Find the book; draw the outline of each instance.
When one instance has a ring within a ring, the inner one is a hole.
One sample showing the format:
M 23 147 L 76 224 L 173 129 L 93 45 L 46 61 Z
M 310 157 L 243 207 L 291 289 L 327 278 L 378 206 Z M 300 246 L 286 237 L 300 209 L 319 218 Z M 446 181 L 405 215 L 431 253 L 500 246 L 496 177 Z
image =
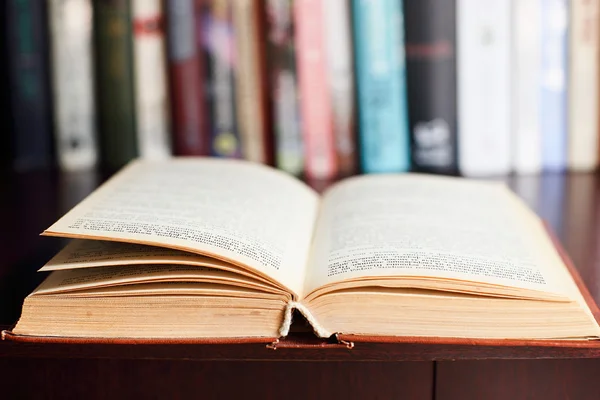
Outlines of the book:
M 339 176 L 349 176 L 355 174 L 358 169 L 358 161 L 356 143 L 355 120 L 354 116 L 356 112 L 355 107 L 353 62 L 350 5 L 348 0 L 331 0 L 323 2 L 323 9 L 326 49 L 327 80 L 329 87 L 336 160 Z
M 128 339 L 230 341 L 261 341 L 288 335 L 294 310 L 302 313 L 318 337 L 326 338 L 336 334 L 353 335 L 359 340 L 400 340 L 404 338 L 452 338 L 517 340 L 569 339 L 583 341 L 600 338 L 600 328 L 586 300 L 590 295 L 559 252 L 542 221 L 502 183 L 415 174 L 380 174 L 346 178 L 320 195 L 291 175 L 264 165 L 240 160 L 185 158 L 162 161 L 134 161 L 43 232 L 47 236 L 75 238 L 41 270 L 52 272 L 24 302 L 22 315 L 9 336 L 67 340 L 71 338 L 118 342 Z
M 521 0 L 512 2 L 512 106 L 512 167 L 517 174 L 532 174 L 539 173 L 542 168 L 542 144 L 540 106 L 541 52 L 541 2 L 537 0 Z
M 269 92 L 275 141 L 275 166 L 293 175 L 300 175 L 304 168 L 304 160 L 303 143 L 301 134 L 298 95 L 298 86 L 296 68 L 296 60 L 295 35 L 292 0 L 267 0 L 266 4 L 267 40 L 267 64 L 269 79 Z
M 457 0 L 457 80 L 458 124 L 460 131 L 459 150 L 459 168 L 462 175 L 473 176 L 507 175 L 511 169 L 511 37 L 511 1 L 499 0 L 483 2 L 475 0 Z
M 167 21 L 167 49 L 170 84 L 170 94 L 173 152 L 177 155 L 206 155 L 210 154 L 209 141 L 208 112 L 205 99 L 204 79 L 205 68 L 197 44 L 197 33 L 201 33 L 201 29 L 196 29 L 196 20 L 194 0 L 181 0 L 164 2 Z
M 458 170 L 457 108 L 456 103 L 457 94 L 456 73 L 456 0 L 404 1 L 404 18 L 407 86 L 411 140 L 411 152 L 412 166 L 415 171 L 455 174 Z
M 171 140 L 167 83 L 164 24 L 164 15 L 161 0 L 131 0 L 133 32 L 134 69 L 135 82 L 134 87 L 136 126 L 138 149 L 141 157 L 156 159 L 165 158 L 171 155 Z
M 52 71 L 52 83 L 55 129 L 56 152 L 59 164 L 63 170 L 70 171 L 94 168 L 98 161 L 98 148 L 96 140 L 96 124 L 93 67 L 92 28 L 92 7 L 91 0 L 53 0 L 48 2 L 48 10 L 50 25 L 50 40 Z
M 567 166 L 567 113 L 568 109 L 567 98 L 567 72 L 568 54 L 567 43 L 568 13 L 567 0 L 542 0 L 541 21 L 542 34 L 541 39 L 541 65 L 540 110 L 542 141 L 542 169 L 550 171 L 557 171 L 564 170 Z
M 359 135 L 361 166 L 366 173 L 407 171 L 410 167 L 410 145 L 406 94 L 403 16 L 402 3 L 397 1 L 383 0 L 369 2 L 354 0 L 353 5 L 356 75 L 357 85 L 357 98 L 359 117 Z
M 136 138 L 136 124 L 134 90 L 133 49 L 131 26 L 131 10 L 129 0 L 100 0 L 93 2 L 94 24 L 94 34 L 96 94 L 101 162 L 105 168 L 115 170 L 121 167 L 138 155 L 138 146 Z
M 333 124 L 333 113 L 328 78 L 327 47 L 325 21 L 325 4 L 319 0 L 294 0 L 294 15 L 296 34 L 298 82 L 300 98 L 301 126 L 305 156 L 305 175 L 311 179 L 327 179 L 335 177 L 339 173 L 337 162 Z
M 53 162 L 53 139 L 51 98 L 49 85 L 50 71 L 47 35 L 47 12 L 46 3 L 33 0 L 8 0 L 1 5 L 6 8 L 2 26 L 5 36 L 7 58 L 1 62 L 7 62 L 8 88 L 8 101 L 9 125 L 12 166 L 15 170 L 21 171 L 50 167 Z
M 236 88 L 236 109 L 243 157 L 247 160 L 268 164 L 273 164 L 273 146 L 271 125 L 269 123 L 265 58 L 265 47 L 263 43 L 265 38 L 264 25 L 264 2 L 260 0 L 237 0 L 232 2 L 232 8 L 237 67 L 235 84 Z
M 599 72 L 598 53 L 598 31 L 599 1 L 571 0 L 570 5 L 569 62 L 568 72 L 569 76 L 568 89 L 568 165 L 570 169 L 584 171 L 594 170 L 598 165 L 599 128 L 598 123 L 598 76 Z

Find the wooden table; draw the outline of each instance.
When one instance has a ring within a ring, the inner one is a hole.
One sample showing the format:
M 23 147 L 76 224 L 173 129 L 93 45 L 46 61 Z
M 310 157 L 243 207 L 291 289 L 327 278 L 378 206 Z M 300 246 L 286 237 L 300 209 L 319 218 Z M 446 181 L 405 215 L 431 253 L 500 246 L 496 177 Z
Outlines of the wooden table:
M 600 350 L 515 347 L 488 347 L 400 344 L 359 344 L 351 350 L 298 334 L 286 344 L 274 351 L 262 345 L 73 345 L 0 343 L 0 392 L 12 397 L 141 397 L 230 397 L 295 399 L 330 398 L 486 399 L 600 399 Z M 96 187 L 105 177 L 95 173 L 61 174 L 48 171 L 0 175 L 0 328 L 7 328 L 18 318 L 23 300 L 44 277 L 36 271 L 65 244 L 61 239 L 38 237 L 39 233 Z M 597 303 L 600 299 L 600 174 L 546 174 L 542 176 L 506 177 L 506 182 L 549 222 L 570 255 Z M 309 348 L 295 349 L 297 343 L 308 344 Z

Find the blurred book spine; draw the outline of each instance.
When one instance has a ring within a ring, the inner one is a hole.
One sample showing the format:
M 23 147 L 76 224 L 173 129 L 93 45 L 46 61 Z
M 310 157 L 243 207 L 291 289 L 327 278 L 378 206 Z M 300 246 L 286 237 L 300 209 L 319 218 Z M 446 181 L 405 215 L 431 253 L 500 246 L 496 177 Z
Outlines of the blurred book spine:
M 212 155 L 223 157 L 241 157 L 241 147 L 236 115 L 235 102 L 235 73 L 236 63 L 232 17 L 231 0 L 210 0 L 206 2 L 201 23 L 202 37 L 208 62 L 208 72 L 209 96 L 211 104 L 211 151 Z
M 319 0 L 295 0 L 294 5 L 294 15 L 296 27 L 298 78 L 300 94 L 300 103 L 302 119 L 302 133 L 304 141 L 305 159 L 305 172 L 308 178 L 326 179 L 335 177 L 338 173 L 333 126 L 333 117 L 327 68 L 327 52 L 324 4 Z
M 569 143 L 568 163 L 570 168 L 574 170 L 587 171 L 595 169 L 598 165 L 598 148 L 599 144 L 598 119 L 598 80 L 599 69 L 598 56 L 598 34 L 599 0 L 571 0 L 570 25 L 570 55 L 569 76 L 568 127 Z
M 64 170 L 71 171 L 94 168 L 98 160 L 98 150 L 96 140 L 96 127 L 93 79 L 92 36 L 92 7 L 91 0 L 52 0 L 48 2 L 49 11 L 52 71 L 52 80 L 56 146 L 59 165 Z
M 49 80 L 50 80 L 47 36 L 46 2 L 34 0 L 8 0 L 1 6 L 6 7 L 5 20 L 1 23 L 6 30 L 9 89 L 9 105 L 12 167 L 20 171 L 50 166 L 52 162 L 52 127 Z
M 267 86 L 265 70 L 264 21 L 263 14 L 265 2 L 257 0 L 236 0 L 232 2 L 233 8 L 233 19 L 235 34 L 235 44 L 237 60 L 236 89 L 237 114 L 243 157 L 248 160 L 260 163 L 273 164 L 273 143 L 268 114 Z
M 100 136 L 100 143 L 103 166 L 113 169 L 119 168 L 138 155 L 136 139 L 136 124 L 134 90 L 133 58 L 130 3 L 126 0 L 98 0 L 93 2 L 94 8 L 95 49 L 96 71 L 96 87 Z
M 457 80 L 459 141 L 459 163 L 461 174 L 469 176 L 502 175 L 509 174 L 511 167 L 511 127 L 510 123 L 511 87 L 511 6 L 508 0 L 457 0 Z
M 304 159 L 300 123 L 296 67 L 296 51 L 292 0 L 266 0 L 266 12 L 268 28 L 267 37 L 267 55 L 270 103 L 272 108 L 272 122 L 274 126 L 275 154 L 275 163 L 278 168 L 294 175 L 300 175 L 304 167 Z
M 167 40 L 170 86 L 170 96 L 172 123 L 172 136 L 173 150 L 176 155 L 206 155 L 210 154 L 208 118 L 204 90 L 204 59 L 200 58 L 199 50 L 196 40 L 197 36 L 195 7 L 194 0 L 165 0 L 167 23 Z
M 513 67 L 512 74 L 512 133 L 512 165 L 515 172 L 522 174 L 531 174 L 538 173 L 542 166 L 542 145 L 540 107 L 541 51 L 541 0 L 514 0 L 512 4 L 512 63 Z
M 330 0 L 322 2 L 324 6 L 325 30 L 327 50 L 328 80 L 332 109 L 332 115 L 338 171 L 339 176 L 348 176 L 357 172 L 357 152 L 356 147 L 354 82 L 352 48 L 350 5 L 348 0 Z
M 163 159 L 171 156 L 171 143 L 165 50 L 164 17 L 161 0 L 132 0 L 133 37 L 135 90 L 137 140 L 140 157 L 150 159 Z
M 542 141 L 542 164 L 544 169 L 553 171 L 562 170 L 566 167 L 567 159 L 567 60 L 568 53 L 567 48 L 567 35 L 568 15 L 567 0 L 542 0 L 541 21 L 542 36 L 541 41 L 542 56 L 541 63 L 541 102 L 540 106 Z
M 360 131 L 359 138 L 362 169 L 367 173 L 405 171 L 410 168 L 408 120 L 406 98 L 402 3 L 394 0 L 381 0 L 373 1 L 353 0 L 356 69 Z
M 457 173 L 457 149 L 458 143 L 457 130 L 456 83 L 456 0 L 422 0 L 404 2 L 404 15 L 407 80 L 413 168 L 417 171 L 450 174 Z

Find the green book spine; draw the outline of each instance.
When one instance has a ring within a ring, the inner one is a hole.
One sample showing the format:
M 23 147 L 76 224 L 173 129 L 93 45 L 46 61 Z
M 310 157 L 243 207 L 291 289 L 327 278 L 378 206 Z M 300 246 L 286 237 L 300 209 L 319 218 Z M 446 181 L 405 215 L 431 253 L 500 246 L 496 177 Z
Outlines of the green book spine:
M 103 165 L 111 169 L 118 169 L 138 155 L 136 139 L 133 64 L 133 45 L 131 25 L 131 11 L 129 1 L 125 0 L 100 0 L 94 2 L 96 69 L 97 100 L 101 150 Z

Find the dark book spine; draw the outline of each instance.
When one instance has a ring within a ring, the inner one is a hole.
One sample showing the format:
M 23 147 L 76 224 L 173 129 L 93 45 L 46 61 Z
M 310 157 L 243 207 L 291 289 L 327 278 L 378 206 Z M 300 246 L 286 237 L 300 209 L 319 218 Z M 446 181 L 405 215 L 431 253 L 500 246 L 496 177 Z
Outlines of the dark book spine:
M 196 23 L 202 21 L 196 21 L 194 0 L 182 0 L 178 1 L 166 1 L 168 59 L 170 80 L 173 129 L 173 147 L 175 155 L 209 155 L 209 132 L 205 125 L 207 110 L 203 91 L 204 77 L 200 75 L 205 71 L 203 67 L 196 41 Z
M 100 0 L 94 2 L 95 37 L 96 87 L 102 161 L 105 166 L 111 169 L 118 169 L 137 156 L 138 152 L 136 143 L 134 89 L 131 14 L 130 3 L 126 0 Z
M 25 170 L 50 166 L 52 159 L 52 125 L 49 86 L 49 64 L 47 34 L 47 23 L 45 2 L 34 0 L 8 0 L 5 5 L 5 19 L 1 22 L 6 28 L 8 75 L 10 124 L 12 155 L 12 164 L 16 170 Z
M 457 119 L 456 96 L 456 0 L 421 0 L 421 1 L 404 1 L 405 41 L 407 85 L 412 162 L 413 169 L 417 171 L 451 174 L 457 174 Z

